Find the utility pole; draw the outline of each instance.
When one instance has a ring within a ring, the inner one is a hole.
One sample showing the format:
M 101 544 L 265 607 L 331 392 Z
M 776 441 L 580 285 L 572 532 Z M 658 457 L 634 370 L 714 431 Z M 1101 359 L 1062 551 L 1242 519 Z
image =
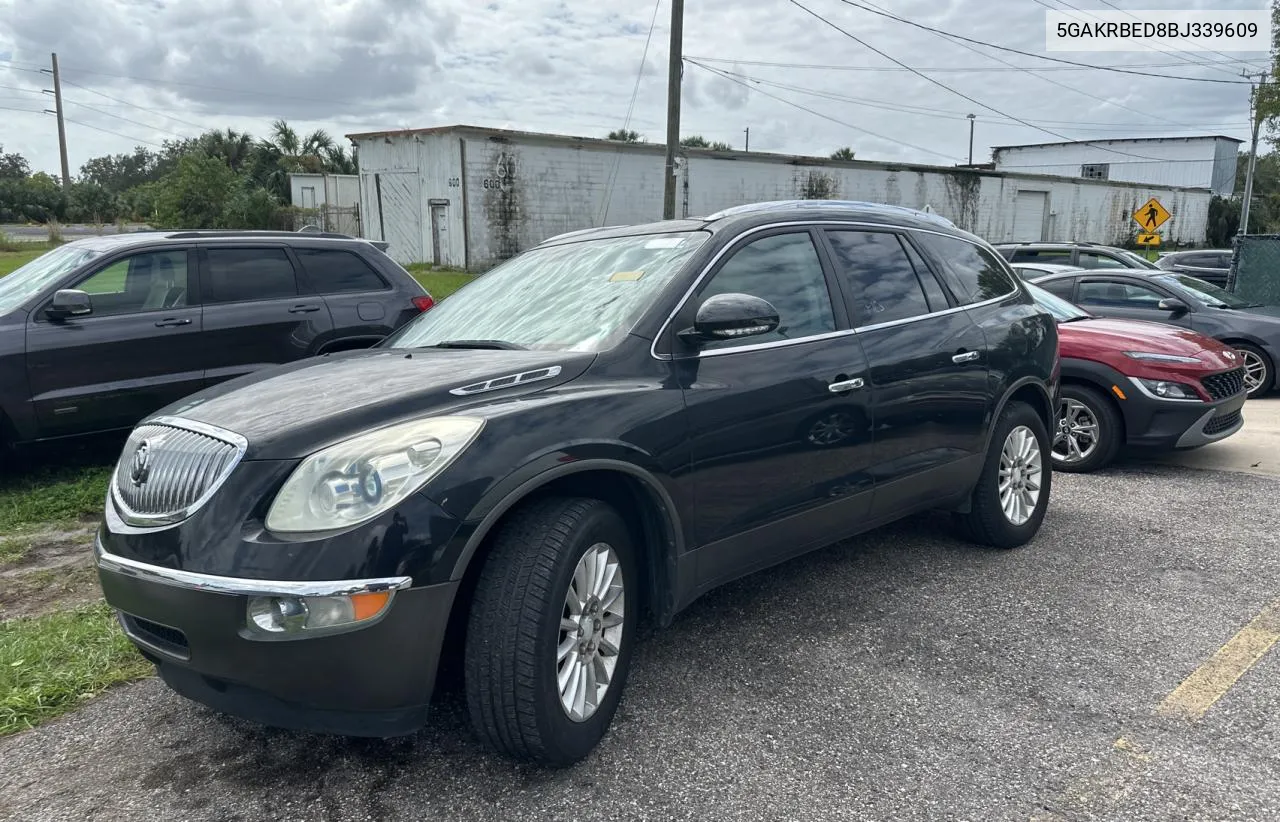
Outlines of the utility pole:
M 749 152 L 749 135 L 750 129 L 748 126 L 745 130 L 745 144 L 744 151 Z
M 57 53 L 52 53 L 52 74 L 54 87 L 53 91 L 55 99 L 55 109 L 57 121 L 61 164 L 62 186 L 66 189 L 70 184 L 70 178 L 65 128 L 58 61 Z
M 675 172 L 676 154 L 679 144 L 682 62 L 682 52 L 683 0 L 672 0 L 669 59 L 668 102 L 663 219 L 675 219 L 677 192 Z
M 974 128 L 976 115 L 971 113 L 967 115 L 970 123 L 968 161 L 969 166 L 973 165 Z
M 1251 145 L 1244 190 L 1240 221 L 1238 228 L 1237 235 L 1244 235 L 1248 233 L 1248 220 L 1250 212 L 1255 169 L 1260 120 L 1257 107 L 1257 98 L 1260 87 L 1265 81 L 1266 73 L 1259 73 L 1256 77 L 1258 85 L 1251 86 L 1250 106 L 1251 122 Z M 1242 76 L 1251 77 L 1247 72 L 1242 72 Z

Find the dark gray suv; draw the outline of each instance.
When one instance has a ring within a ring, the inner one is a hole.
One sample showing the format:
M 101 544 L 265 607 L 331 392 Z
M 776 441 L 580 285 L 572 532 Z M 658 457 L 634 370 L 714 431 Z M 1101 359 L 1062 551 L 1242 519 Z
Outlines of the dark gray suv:
M 345 236 L 319 233 L 188 231 L 148 232 L 86 238 L 56 248 L 0 279 L 0 444 L 6 445 L 131 427 L 149 413 L 202 388 L 267 367 L 322 353 L 370 347 L 433 304 L 431 296 L 404 270 L 371 243 Z

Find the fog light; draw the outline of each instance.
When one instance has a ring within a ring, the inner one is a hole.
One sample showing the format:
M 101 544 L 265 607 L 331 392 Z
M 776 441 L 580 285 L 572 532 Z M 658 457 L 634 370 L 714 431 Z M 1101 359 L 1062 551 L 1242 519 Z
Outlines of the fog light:
M 373 619 L 384 612 L 391 598 L 389 590 L 345 596 L 300 597 L 294 596 L 256 596 L 249 599 L 247 610 L 249 629 L 254 633 L 284 637 L 334 629 Z

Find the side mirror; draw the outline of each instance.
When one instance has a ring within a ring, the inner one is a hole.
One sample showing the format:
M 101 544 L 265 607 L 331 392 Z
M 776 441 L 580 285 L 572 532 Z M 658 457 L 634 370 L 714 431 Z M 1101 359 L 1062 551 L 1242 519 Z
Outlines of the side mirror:
M 1186 313 L 1189 309 L 1188 305 L 1181 299 L 1173 298 L 1165 298 L 1160 300 L 1157 306 L 1159 310 L 1168 311 L 1177 314 Z
M 747 337 L 768 333 L 778 328 L 780 320 L 777 310 L 766 300 L 742 293 L 730 293 L 712 296 L 702 303 L 697 312 L 693 327 L 680 332 L 680 337 L 693 341 L 714 341 Z
M 62 289 L 55 292 L 52 302 L 46 310 L 46 314 L 51 318 L 62 319 L 67 317 L 88 315 L 92 313 L 91 297 L 84 291 L 73 289 Z

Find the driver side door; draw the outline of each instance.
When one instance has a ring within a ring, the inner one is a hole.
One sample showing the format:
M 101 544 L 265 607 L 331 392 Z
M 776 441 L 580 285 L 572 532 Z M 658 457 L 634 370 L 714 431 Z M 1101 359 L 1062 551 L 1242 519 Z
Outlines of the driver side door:
M 202 319 L 192 250 L 185 247 L 168 247 L 137 252 L 111 260 L 68 288 L 83 290 L 90 295 L 91 314 L 52 320 L 46 313 L 47 303 L 33 313 L 27 323 L 27 371 L 39 436 L 44 438 L 130 427 L 146 415 L 203 387 Z
M 1159 301 L 1176 296 L 1149 282 L 1143 282 L 1131 277 L 1088 276 L 1078 280 L 1075 303 L 1090 313 L 1099 316 L 1149 321 L 1191 328 L 1191 315 L 1189 311 L 1176 312 L 1159 308 Z

